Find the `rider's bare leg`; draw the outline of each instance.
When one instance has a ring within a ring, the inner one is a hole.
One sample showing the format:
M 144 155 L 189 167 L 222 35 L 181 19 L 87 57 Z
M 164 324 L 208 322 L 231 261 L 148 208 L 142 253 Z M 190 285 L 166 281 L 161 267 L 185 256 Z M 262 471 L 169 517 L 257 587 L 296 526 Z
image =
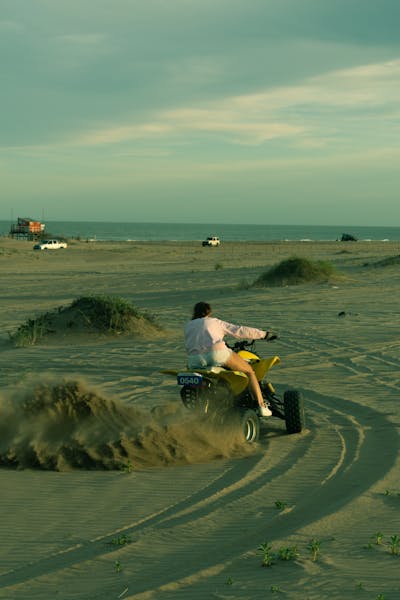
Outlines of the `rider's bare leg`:
M 249 386 L 253 396 L 254 396 L 258 403 L 260 407 L 264 407 L 265 403 L 262 394 L 256 375 L 250 364 L 246 361 L 240 356 L 234 352 L 232 352 L 229 358 L 225 363 L 224 366 L 228 367 L 231 370 L 235 370 L 244 372 L 248 376 L 249 380 Z

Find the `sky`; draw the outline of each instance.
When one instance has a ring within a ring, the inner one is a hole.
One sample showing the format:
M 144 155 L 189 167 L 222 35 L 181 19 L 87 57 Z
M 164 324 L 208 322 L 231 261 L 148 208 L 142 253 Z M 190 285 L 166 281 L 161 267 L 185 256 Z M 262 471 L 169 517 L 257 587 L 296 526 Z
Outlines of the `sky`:
M 131 0 L 0 0 L 0 219 L 21 216 L 51 220 L 157 222 L 386 225 L 399 226 L 400 152 L 400 2 L 396 0 Z

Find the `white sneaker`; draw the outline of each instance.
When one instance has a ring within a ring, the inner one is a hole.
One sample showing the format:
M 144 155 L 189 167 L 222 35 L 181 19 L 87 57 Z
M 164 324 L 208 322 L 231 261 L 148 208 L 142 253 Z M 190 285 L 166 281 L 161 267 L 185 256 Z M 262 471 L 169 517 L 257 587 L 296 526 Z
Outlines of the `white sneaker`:
M 260 416 L 263 417 L 267 417 L 272 416 L 272 412 L 268 406 L 264 405 L 259 407 Z

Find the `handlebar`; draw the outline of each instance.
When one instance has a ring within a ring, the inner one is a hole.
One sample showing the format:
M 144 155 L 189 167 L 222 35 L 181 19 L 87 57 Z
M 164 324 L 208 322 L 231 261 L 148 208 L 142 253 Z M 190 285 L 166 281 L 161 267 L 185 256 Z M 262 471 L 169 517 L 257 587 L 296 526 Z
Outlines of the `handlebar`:
M 234 351 L 237 352 L 240 350 L 249 349 L 253 349 L 255 342 L 255 340 L 250 341 L 244 340 L 240 340 L 242 341 L 236 341 L 233 345 L 227 344 L 228 347 Z
M 232 345 L 227 344 L 227 346 L 231 349 L 236 352 L 240 350 L 244 350 L 247 349 L 251 350 L 254 348 L 255 342 L 257 340 L 250 340 L 252 341 L 244 340 L 239 340 L 241 341 L 237 341 Z M 259 341 L 268 341 L 268 342 L 276 340 L 278 336 L 274 334 L 271 334 Z
M 265 338 L 264 337 L 265 341 L 273 341 L 279 338 L 278 337 L 276 334 L 272 334 L 269 332 L 267 332 L 267 334 Z

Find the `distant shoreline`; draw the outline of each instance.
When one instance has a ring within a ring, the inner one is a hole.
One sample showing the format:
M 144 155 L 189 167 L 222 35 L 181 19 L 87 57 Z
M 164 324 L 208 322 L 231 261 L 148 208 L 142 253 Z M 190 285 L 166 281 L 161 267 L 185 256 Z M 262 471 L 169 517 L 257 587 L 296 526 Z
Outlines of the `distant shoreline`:
M 220 248 L 211 248 L 203 247 L 200 240 L 115 240 L 85 239 L 73 238 L 66 238 L 71 247 L 80 248 L 84 248 L 88 246 L 95 247 L 123 246 L 127 245 L 154 246 L 168 246 L 177 247 L 181 246 L 192 247 L 197 247 L 206 253 L 208 252 L 217 256 L 222 247 L 247 246 L 305 246 L 336 246 L 348 250 L 364 247 L 384 246 L 389 248 L 395 246 L 400 246 L 400 240 L 357 240 L 356 242 L 336 240 L 228 240 L 221 242 Z M 7 236 L 0 236 L 0 246 L 7 247 L 12 247 L 31 248 L 34 244 L 33 240 L 12 239 Z
M 44 221 L 46 227 L 45 232 L 48 237 L 63 237 L 70 239 L 105 241 L 158 242 L 175 241 L 179 242 L 188 241 L 200 242 L 210 235 L 216 235 L 224 242 L 301 242 L 312 241 L 319 242 L 340 240 L 343 234 L 351 235 L 361 241 L 381 241 L 385 240 L 394 241 L 400 241 L 400 227 L 371 227 L 331 226 L 259 225 L 206 224 L 196 223 L 187 224 L 131 223 Z M 7 235 L 10 230 L 10 221 L 0 221 L 0 234 Z

